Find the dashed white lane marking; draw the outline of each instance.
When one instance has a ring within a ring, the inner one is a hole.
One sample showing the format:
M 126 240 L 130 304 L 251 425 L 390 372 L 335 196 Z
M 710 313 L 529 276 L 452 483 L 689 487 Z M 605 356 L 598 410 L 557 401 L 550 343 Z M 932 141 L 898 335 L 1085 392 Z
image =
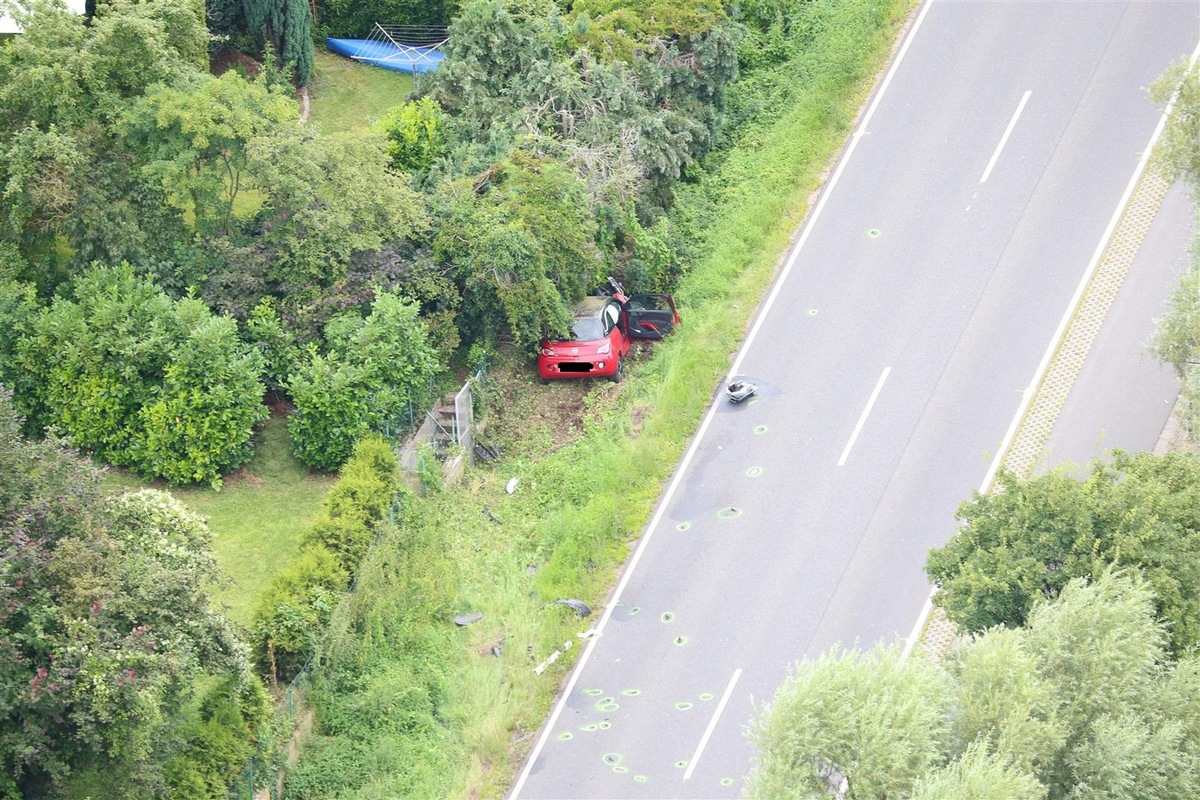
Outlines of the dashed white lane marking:
M 742 668 L 738 668 L 734 672 L 694 753 L 683 776 L 683 780 L 689 780 L 708 742 L 742 672 Z
M 996 163 L 1022 112 L 1031 94 L 1031 90 L 1027 90 L 1022 97 L 1014 113 L 982 175 L 979 182 L 983 183 L 987 181 Z
M 846 463 L 848 456 L 860 433 L 872 408 L 876 401 L 890 373 L 891 367 L 887 366 L 883 371 L 837 463 L 839 467 Z

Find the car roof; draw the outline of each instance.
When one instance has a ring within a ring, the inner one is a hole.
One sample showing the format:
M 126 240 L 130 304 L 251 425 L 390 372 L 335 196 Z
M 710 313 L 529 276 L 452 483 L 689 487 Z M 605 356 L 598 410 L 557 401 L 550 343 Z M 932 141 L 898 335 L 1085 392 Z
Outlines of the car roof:
M 588 296 L 571 306 L 571 312 L 575 319 L 593 317 L 598 317 L 605 305 L 609 302 L 610 298 L 599 296 Z

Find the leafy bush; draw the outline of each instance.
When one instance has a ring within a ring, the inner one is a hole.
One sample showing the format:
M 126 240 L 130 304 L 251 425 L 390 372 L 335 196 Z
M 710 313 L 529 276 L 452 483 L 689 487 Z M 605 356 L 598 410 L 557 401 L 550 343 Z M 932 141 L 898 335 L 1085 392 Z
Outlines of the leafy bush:
M 297 674 L 313 652 L 317 641 L 328 624 L 335 606 L 349 582 L 349 576 L 333 552 L 322 546 L 315 545 L 307 547 L 293 564 L 276 574 L 260 598 L 254 614 L 253 635 L 256 659 L 274 683 L 287 682 Z
M 137 276 L 130 265 L 95 266 L 77 279 L 73 299 L 58 299 L 34 320 L 32 334 L 20 343 L 20 357 L 36 402 L 24 404 L 41 410 L 37 425 L 58 425 L 76 446 L 91 450 L 110 463 L 127 466 L 148 477 L 161 477 L 173 483 L 209 482 L 219 486 L 221 474 L 244 463 L 251 454 L 252 427 L 267 416 L 261 403 L 263 358 L 238 340 L 235 322 L 215 315 L 201 302 L 191 298 L 173 301 L 150 280 Z
M 178 484 L 205 482 L 220 486 L 220 476 L 248 461 L 253 453 L 251 438 L 255 425 L 268 417 L 267 409 L 261 402 L 263 387 L 259 377 L 264 369 L 264 357 L 239 341 L 236 323 L 229 317 L 214 317 L 200 301 L 189 298 L 176 303 L 176 315 L 185 321 L 182 341 L 177 344 L 154 402 L 140 409 L 141 434 L 136 467 L 139 472 Z
M 400 488 L 399 463 L 389 443 L 381 437 L 369 436 L 359 440 L 351 457 L 341 469 L 339 479 L 325 497 L 320 514 L 308 533 L 307 540 L 318 544 L 335 553 L 348 573 L 353 573 L 367 550 L 378 526 L 386 517 Z
M 333 471 L 349 457 L 357 440 L 370 433 L 381 432 L 389 425 L 397 425 L 409 409 L 423 409 L 430 399 L 429 384 L 441 367 L 416 305 L 394 293 L 377 291 L 370 315 L 364 320 L 347 317 L 335 318 L 326 327 L 326 338 L 330 343 L 330 353 L 323 355 L 310 347 L 309 359 L 287 382 L 297 409 L 288 422 L 296 457 L 309 466 Z
M 388 153 L 395 168 L 405 172 L 426 173 L 447 149 L 446 134 L 447 117 L 437 102 L 429 97 L 424 97 L 389 109 L 376 124 L 388 139 Z

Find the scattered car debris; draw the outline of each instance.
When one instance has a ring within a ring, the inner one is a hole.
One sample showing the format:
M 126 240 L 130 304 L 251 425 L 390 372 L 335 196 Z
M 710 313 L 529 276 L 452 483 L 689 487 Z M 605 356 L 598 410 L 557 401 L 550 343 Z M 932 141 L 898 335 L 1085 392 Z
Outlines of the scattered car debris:
M 528 574 L 532 574 L 537 573 L 538 569 L 537 565 L 530 564 L 525 567 L 525 572 Z
M 736 404 L 742 402 L 756 393 L 758 389 L 756 385 L 748 381 L 742 380 L 733 380 L 726 387 L 726 392 L 729 402 Z
M 502 522 L 491 513 L 488 507 L 485 504 L 482 508 L 482 513 L 492 522 L 498 524 L 502 524 Z
M 456 625 L 461 626 L 466 626 L 477 622 L 483 618 L 483 613 L 479 612 L 457 615 L 453 619 Z
M 490 648 L 491 655 L 498 658 L 502 656 L 502 649 L 506 642 L 506 637 L 503 637 L 495 644 Z
M 482 461 L 486 462 L 490 462 L 498 460 L 501 454 L 498 448 L 494 448 L 480 442 L 476 442 L 473 447 L 474 452 L 476 457 Z
M 555 601 L 556 603 L 568 606 L 576 611 L 582 617 L 588 617 L 593 611 L 583 601 L 576 599 L 563 599 L 561 598 Z
M 562 653 L 570 649 L 573 644 L 568 640 L 562 645 L 561 649 L 557 649 L 546 659 L 534 668 L 535 675 L 541 675 L 544 670 L 550 665 L 554 663 Z
M 506 484 L 505 489 L 506 493 L 510 494 L 514 493 L 519 481 L 518 477 L 512 477 Z

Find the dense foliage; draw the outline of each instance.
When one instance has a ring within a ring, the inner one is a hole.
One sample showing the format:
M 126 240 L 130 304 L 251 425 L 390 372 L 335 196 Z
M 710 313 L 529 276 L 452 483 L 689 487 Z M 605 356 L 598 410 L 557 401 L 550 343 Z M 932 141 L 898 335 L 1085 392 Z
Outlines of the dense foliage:
M 432 399 L 429 389 L 433 378 L 441 368 L 415 304 L 394 294 L 378 291 L 369 316 L 364 319 L 353 314 L 333 318 L 325 328 L 326 354 L 311 348 L 307 362 L 301 364 L 287 382 L 298 408 L 288 423 L 295 454 L 302 462 L 319 469 L 335 469 L 345 461 L 360 438 L 372 432 L 401 427 L 402 412 L 420 413 Z
M 919 657 L 902 662 L 896 649 L 828 654 L 815 662 L 802 662 L 757 721 L 752 734 L 760 759 L 747 791 L 751 797 L 832 797 L 840 787 L 848 798 L 912 797 L 1059 798 L 1096 797 L 1162 799 L 1195 796 L 1200 789 L 1200 663 L 1191 652 L 1176 664 L 1168 659 L 1166 626 L 1154 616 L 1154 597 L 1148 585 L 1125 574 L 1103 573 L 1090 585 L 1079 579 L 1068 583 L 1053 602 L 1038 602 L 1021 629 L 993 629 L 967 642 L 941 663 Z
M 32 321 L 30 334 L 18 345 L 19 362 L 37 384 L 32 398 L 41 424 L 57 426 L 76 446 L 92 451 L 111 463 L 129 466 L 148 477 L 161 477 L 173 483 L 220 482 L 220 476 L 249 459 L 254 425 L 267 416 L 261 398 L 262 356 L 239 340 L 236 323 L 229 317 L 215 317 L 206 305 L 190 296 L 175 301 L 125 264 L 115 268 L 93 267 L 73 282 L 73 299 L 58 298 Z
M 942 588 L 934 598 L 950 618 L 969 631 L 979 632 L 997 625 L 1020 626 L 1038 600 L 1056 597 L 1071 579 L 1098 576 L 1113 564 L 1139 569 L 1155 592 L 1157 612 L 1169 627 L 1172 651 L 1182 653 L 1200 644 L 1200 460 L 1193 455 L 1174 453 L 1159 457 L 1147 453 L 1131 455 L 1116 450 L 1111 463 L 1096 462 L 1088 479 L 1081 481 L 1057 472 L 1022 481 L 1002 473 L 999 492 L 964 503 L 957 513 L 964 526 L 944 547 L 931 550 L 926 568 L 932 580 Z
M 379 529 L 388 521 L 392 511 L 403 506 L 406 494 L 401 484 L 398 460 L 389 443 L 378 436 L 359 439 L 305 538 L 304 549 L 297 561 L 277 573 L 258 601 L 253 625 L 255 650 L 260 665 L 273 683 L 291 680 L 314 653 L 337 605 Z
M 247 652 L 228 622 L 212 609 L 209 592 L 218 574 L 209 550 L 210 536 L 203 521 L 165 493 L 148 490 L 108 497 L 101 491 L 99 471 L 52 439 L 40 442 L 25 441 L 7 395 L 0 391 L 0 553 L 0 791 L 30 797 L 51 796 L 91 773 L 106 773 L 110 792 L 160 798 L 180 789 L 180 779 L 198 789 L 191 797 L 221 797 L 265 708 L 260 687 L 248 670 Z M 221 677 L 222 685 L 207 695 L 212 712 L 185 712 L 203 675 Z M 227 736 L 239 743 L 231 752 L 206 752 L 204 742 Z M 217 714 L 214 706 L 233 701 L 236 712 Z

